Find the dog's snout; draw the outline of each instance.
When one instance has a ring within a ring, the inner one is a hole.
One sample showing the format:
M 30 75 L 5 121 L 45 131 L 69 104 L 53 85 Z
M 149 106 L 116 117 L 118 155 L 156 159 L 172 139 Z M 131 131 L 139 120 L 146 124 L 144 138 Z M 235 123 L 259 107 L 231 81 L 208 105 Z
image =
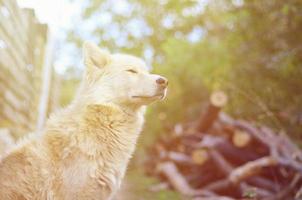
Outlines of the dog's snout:
M 168 80 L 167 79 L 163 77 L 159 77 L 156 81 L 156 83 L 163 86 L 167 86 L 168 84 Z

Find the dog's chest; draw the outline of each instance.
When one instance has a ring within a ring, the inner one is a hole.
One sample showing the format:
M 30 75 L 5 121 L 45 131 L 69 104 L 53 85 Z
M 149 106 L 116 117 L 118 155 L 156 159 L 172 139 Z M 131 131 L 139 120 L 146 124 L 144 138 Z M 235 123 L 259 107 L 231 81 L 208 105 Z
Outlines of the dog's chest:
M 64 166 L 62 172 L 62 179 L 64 186 L 69 186 L 69 187 L 74 189 L 77 190 L 84 186 L 85 185 L 89 177 L 89 171 L 91 170 L 92 166 L 91 164 L 87 162 L 88 161 L 82 158 L 80 158 L 78 159 L 72 160 L 68 165 Z
M 66 200 L 77 199 L 79 200 L 83 199 L 107 199 L 112 192 L 111 187 L 108 183 L 116 183 L 119 178 L 117 174 L 113 174 L 113 172 L 107 171 L 103 163 L 93 160 L 93 161 L 79 155 L 77 159 L 73 160 L 69 165 L 64 167 L 62 171 L 62 184 L 64 189 L 60 192 Z

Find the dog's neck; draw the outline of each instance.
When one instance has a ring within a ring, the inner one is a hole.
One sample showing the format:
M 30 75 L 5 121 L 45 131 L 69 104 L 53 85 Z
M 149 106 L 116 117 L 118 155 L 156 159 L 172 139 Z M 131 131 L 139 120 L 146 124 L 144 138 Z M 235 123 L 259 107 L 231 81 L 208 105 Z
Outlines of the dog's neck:
M 107 104 L 100 104 L 98 105 L 90 105 L 80 108 L 71 106 L 61 113 L 56 114 L 55 121 L 50 121 L 48 125 L 48 129 L 52 130 L 56 129 L 56 125 L 61 127 L 57 130 L 62 130 L 62 126 L 63 126 L 71 140 L 70 145 L 63 151 L 72 152 L 72 149 L 77 149 L 86 157 L 94 161 L 100 160 L 102 162 L 98 167 L 102 171 L 113 171 L 117 176 L 101 177 L 105 182 L 115 188 L 119 185 L 121 180 L 124 175 L 128 162 L 131 157 L 135 147 L 137 139 L 142 128 L 143 122 L 144 108 L 136 110 L 130 109 L 122 109 L 118 106 Z M 72 123 L 74 127 L 66 127 L 71 125 Z
M 125 173 L 128 162 L 132 155 L 135 148 L 136 142 L 143 124 L 143 112 L 140 110 L 134 111 L 130 109 L 124 109 L 111 105 L 91 105 L 86 108 L 83 119 L 86 130 L 85 132 L 89 135 L 89 139 L 93 140 L 96 145 L 94 148 L 95 152 L 88 151 L 92 149 L 89 141 L 87 145 L 83 143 L 80 145 L 84 145 L 84 151 L 87 146 L 86 154 L 93 153 L 94 156 L 100 156 L 100 159 L 104 162 L 101 171 L 114 171 L 115 175 L 114 177 L 107 177 L 102 174 L 104 180 L 107 184 L 112 185 L 111 188 L 117 188 L 120 184 L 121 180 Z M 84 137 L 88 135 L 82 135 L 79 137 Z
M 83 105 L 71 104 L 70 106 L 54 114 L 48 121 L 46 129 L 55 131 L 64 129 L 66 130 L 66 134 L 75 137 L 83 137 L 93 139 L 94 143 L 99 145 L 101 149 L 108 145 L 113 145 L 118 142 L 117 146 L 123 144 L 127 146 L 133 146 L 127 143 L 135 143 L 140 132 L 144 121 L 144 116 L 145 106 L 138 109 L 126 108 L 122 108 L 113 104 L 103 103 L 105 104 Z

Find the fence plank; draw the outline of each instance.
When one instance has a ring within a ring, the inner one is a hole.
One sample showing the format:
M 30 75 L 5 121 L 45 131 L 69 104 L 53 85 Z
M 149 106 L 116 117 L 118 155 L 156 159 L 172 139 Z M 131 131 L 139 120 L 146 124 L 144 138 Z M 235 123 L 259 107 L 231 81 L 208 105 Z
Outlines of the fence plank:
M 16 1 L 12 0 L 3 0 L 3 3 L 5 7 L 9 12 L 11 19 L 12 17 L 12 22 L 11 24 L 15 27 L 15 31 L 21 33 L 28 30 L 29 28 L 24 12 L 21 12 L 21 9 L 19 9 L 17 4 Z M 26 35 L 20 34 L 19 36 L 24 42 L 26 45 L 28 42 L 28 40 Z
M 32 9 L 23 9 L 19 8 L 15 0 L 0 0 L 0 127 L 6 127 L 13 131 L 14 136 L 20 136 L 34 130 L 37 123 L 39 98 L 41 93 L 42 78 L 42 70 L 45 53 L 45 49 L 47 41 L 47 26 L 38 22 Z M 54 102 L 50 99 L 46 102 Z M 47 110 L 53 106 L 48 106 Z M 47 88 L 50 90 L 51 86 Z M 52 98 L 50 95 L 48 98 Z

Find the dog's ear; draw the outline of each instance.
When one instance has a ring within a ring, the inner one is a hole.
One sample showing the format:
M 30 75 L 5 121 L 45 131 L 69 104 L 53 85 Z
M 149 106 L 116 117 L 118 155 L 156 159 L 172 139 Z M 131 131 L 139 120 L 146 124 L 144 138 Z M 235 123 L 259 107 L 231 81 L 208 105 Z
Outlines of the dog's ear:
M 100 48 L 96 45 L 90 42 L 86 41 L 85 41 L 83 45 L 83 51 L 84 61 L 85 67 L 89 68 L 93 66 L 100 68 L 102 68 L 107 65 L 110 59 L 110 53 L 107 51 Z

